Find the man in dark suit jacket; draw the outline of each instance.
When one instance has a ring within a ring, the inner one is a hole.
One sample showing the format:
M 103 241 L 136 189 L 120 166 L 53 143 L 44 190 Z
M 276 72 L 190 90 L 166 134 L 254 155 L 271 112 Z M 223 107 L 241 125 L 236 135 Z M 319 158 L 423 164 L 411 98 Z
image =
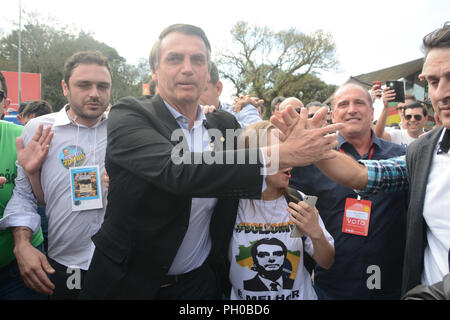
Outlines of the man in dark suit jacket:
M 425 60 L 423 70 L 419 78 L 428 82 L 429 94 L 434 110 L 445 128 L 440 127 L 422 136 L 408 147 L 406 158 L 396 158 L 385 161 L 361 161 L 366 166 L 361 166 L 351 159 L 342 155 L 338 155 L 332 160 L 321 161 L 316 164 L 329 176 L 336 181 L 349 187 L 367 192 L 409 190 L 409 199 L 407 219 L 407 236 L 403 271 L 402 294 L 420 284 L 429 285 L 441 281 L 445 275 L 449 273 L 449 266 L 447 262 L 450 245 L 450 216 L 447 211 L 450 206 L 450 178 L 450 165 L 448 153 L 450 145 L 450 26 L 448 24 L 424 37 L 423 44 L 425 51 Z
M 337 126 L 326 129 L 307 129 L 307 114 L 300 115 L 290 124 L 293 129 L 279 146 L 257 149 L 221 150 L 220 145 L 231 140 L 227 135 L 208 137 L 211 128 L 217 128 L 223 133 L 225 129 L 237 127 L 236 120 L 222 112 L 214 112 L 205 119 L 198 102 L 209 78 L 210 44 L 202 29 L 190 25 L 171 25 L 162 32 L 150 55 L 153 78 L 157 83 L 159 94 L 153 98 L 124 98 L 111 108 L 108 126 L 108 142 L 105 164 L 109 177 L 108 204 L 103 225 L 93 239 L 96 248 L 79 297 L 90 299 L 202 299 L 219 298 L 217 280 L 219 274 L 227 274 L 225 259 L 236 212 L 237 202 L 228 199 L 259 198 L 263 189 L 263 178 L 261 168 L 269 169 L 275 167 L 277 158 L 269 156 L 278 148 L 280 168 L 311 162 L 315 159 L 328 156 L 328 152 L 337 144 L 335 135 L 326 135 L 341 127 Z M 244 159 L 244 164 L 235 165 L 238 159 Z M 216 160 L 212 163 L 206 162 L 206 158 Z M 253 165 L 250 159 L 257 159 Z M 211 142 L 215 146 L 211 152 Z M 325 109 L 321 116 L 327 115 Z

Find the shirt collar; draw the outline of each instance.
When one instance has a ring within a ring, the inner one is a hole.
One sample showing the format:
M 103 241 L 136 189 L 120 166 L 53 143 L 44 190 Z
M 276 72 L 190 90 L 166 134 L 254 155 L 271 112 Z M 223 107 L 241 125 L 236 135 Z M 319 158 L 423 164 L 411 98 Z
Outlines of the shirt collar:
M 441 144 L 443 140 L 445 134 L 448 129 L 447 129 L 444 127 L 441 133 L 437 143 L 435 147 L 435 153 L 442 154 L 442 153 L 446 154 L 450 153 L 450 151 L 448 152 L 440 152 L 441 150 Z M 450 258 L 450 255 L 449 256 Z
M 282 279 L 281 275 L 276 281 L 273 281 L 269 279 L 265 278 L 258 274 L 259 279 L 264 283 L 266 287 L 270 289 L 270 285 L 273 283 L 276 283 L 280 288 L 278 289 L 282 289 L 283 281 L 282 283 Z
M 69 116 L 67 112 L 68 108 L 69 110 L 69 105 L 67 104 L 57 113 L 55 122 L 53 123 L 53 127 L 58 126 L 62 126 L 71 124 L 71 123 L 79 125 L 81 127 L 87 127 L 83 125 L 75 123 Z M 107 119 L 107 117 L 105 113 L 103 113 L 100 121 L 91 128 L 94 128 L 100 125 L 103 121 Z
M 72 121 L 67 114 L 68 104 L 67 104 L 57 113 L 55 122 L 53 123 L 53 127 L 58 126 L 63 126 L 72 123 Z
M 338 144 L 337 149 L 340 149 L 345 143 L 349 143 L 339 132 L 338 135 Z M 380 149 L 381 147 L 381 143 L 380 138 L 377 137 L 374 133 L 372 129 L 371 130 L 371 136 L 373 140 L 373 144 L 377 145 Z
M 189 121 L 184 115 L 179 112 L 168 103 L 167 101 L 163 100 L 167 108 L 172 115 L 180 126 L 183 127 L 188 126 Z M 195 121 L 194 120 L 194 124 L 193 128 L 198 126 L 200 124 L 205 125 L 206 123 L 206 117 L 203 111 L 200 106 L 199 104 L 197 107 L 197 117 Z

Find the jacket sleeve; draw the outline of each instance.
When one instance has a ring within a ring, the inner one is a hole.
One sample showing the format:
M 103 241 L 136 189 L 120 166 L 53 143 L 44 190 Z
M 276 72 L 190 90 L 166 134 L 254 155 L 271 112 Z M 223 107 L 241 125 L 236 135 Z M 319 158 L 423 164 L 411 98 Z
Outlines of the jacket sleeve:
M 258 150 L 233 150 L 212 152 L 194 153 L 189 152 L 185 144 L 183 144 L 181 130 L 169 130 L 164 122 L 153 111 L 152 107 L 135 99 L 128 98 L 120 100 L 111 110 L 108 122 L 108 140 L 107 159 L 133 174 L 141 177 L 156 187 L 183 196 L 195 197 L 250 198 L 259 198 L 262 187 L 262 153 Z

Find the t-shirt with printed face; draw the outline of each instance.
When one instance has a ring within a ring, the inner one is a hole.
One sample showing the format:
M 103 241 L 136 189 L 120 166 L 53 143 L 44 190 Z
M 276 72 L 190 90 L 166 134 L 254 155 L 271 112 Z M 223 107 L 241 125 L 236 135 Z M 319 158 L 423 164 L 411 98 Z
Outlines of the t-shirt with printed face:
M 229 249 L 230 273 L 230 279 L 232 286 L 230 298 L 235 300 L 313 300 L 318 299 L 312 286 L 311 276 L 304 266 L 304 251 L 313 256 L 313 245 L 311 240 L 308 236 L 304 241 L 300 238 L 291 238 L 290 234 L 295 225 L 289 220 L 289 213 L 286 209 L 288 205 L 283 196 L 275 200 L 240 200 L 237 216 Z M 333 238 L 326 230 L 319 215 L 319 222 L 328 241 L 333 244 Z

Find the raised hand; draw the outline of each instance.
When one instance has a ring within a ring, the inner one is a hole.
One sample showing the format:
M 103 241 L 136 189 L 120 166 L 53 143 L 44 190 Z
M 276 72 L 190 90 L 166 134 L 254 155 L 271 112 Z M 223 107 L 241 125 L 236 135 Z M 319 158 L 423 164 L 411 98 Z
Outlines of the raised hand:
M 54 134 L 51 130 L 51 125 L 43 129 L 43 124 L 40 124 L 34 135 L 32 139 L 24 149 L 23 142 L 21 137 L 16 138 L 17 158 L 20 166 L 30 175 L 34 174 L 39 171 L 48 153 L 49 147 Z
M 336 131 L 343 128 L 344 124 L 340 123 L 329 125 L 325 127 L 320 127 L 323 117 L 326 116 L 326 108 L 320 109 L 312 119 L 308 120 L 307 110 L 303 108 L 299 114 L 290 106 L 279 115 L 271 117 L 271 122 L 280 130 L 279 161 L 280 168 L 295 166 L 305 166 L 324 159 L 330 159 L 336 156 L 333 150 L 337 145 L 337 136 Z

